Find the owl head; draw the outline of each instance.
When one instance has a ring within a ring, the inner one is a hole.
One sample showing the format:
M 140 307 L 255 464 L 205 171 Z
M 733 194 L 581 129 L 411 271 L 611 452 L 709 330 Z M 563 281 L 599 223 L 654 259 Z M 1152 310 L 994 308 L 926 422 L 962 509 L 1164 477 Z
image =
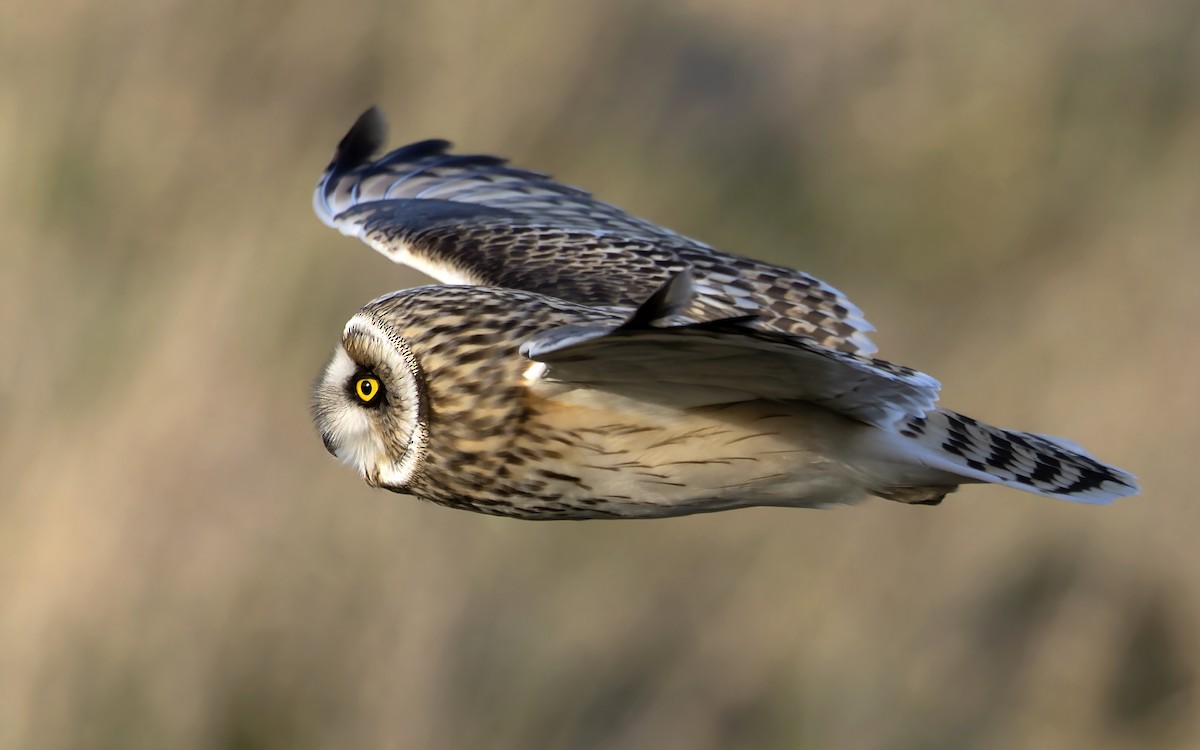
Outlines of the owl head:
M 392 292 L 365 305 L 345 325 L 340 343 L 313 388 L 313 420 L 329 452 L 356 469 L 368 484 L 445 503 L 478 492 L 529 452 L 529 435 L 541 429 L 542 398 L 554 390 L 571 386 L 545 382 L 546 366 L 521 353 L 521 347 L 538 332 L 601 321 L 618 325 L 624 316 L 522 291 L 474 286 L 426 286 Z
M 427 404 L 420 367 L 408 343 L 396 333 L 386 320 L 364 308 L 346 324 L 341 341 L 314 387 L 312 408 L 314 420 L 327 450 L 336 457 L 357 469 L 369 485 L 403 492 L 421 468 L 428 441 Z

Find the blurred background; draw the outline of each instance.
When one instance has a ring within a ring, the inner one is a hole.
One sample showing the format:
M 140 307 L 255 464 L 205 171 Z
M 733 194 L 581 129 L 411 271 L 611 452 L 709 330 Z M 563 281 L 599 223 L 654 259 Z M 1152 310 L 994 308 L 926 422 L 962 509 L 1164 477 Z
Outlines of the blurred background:
M 0 679 L 0 748 L 782 748 L 1183 748 L 1200 746 L 1200 514 L 1191 485 L 1200 442 L 1200 293 L 1200 4 L 1192 0 L 855 1 L 494 2 L 61 0 L 0 7 Z M 849 293 L 877 326 L 881 355 L 939 376 L 947 406 L 1005 426 L 1068 436 L 1141 477 L 1144 495 L 1100 509 L 1000 489 L 968 487 L 935 509 L 876 502 L 830 512 L 764 509 L 655 522 L 526 523 L 451 511 L 371 488 L 325 453 L 308 420 L 308 390 L 350 315 L 368 299 L 422 279 L 324 227 L 310 214 L 310 190 L 345 129 L 372 102 L 389 114 L 393 143 L 448 137 L 462 150 L 503 154 L 724 249 L 802 267 Z

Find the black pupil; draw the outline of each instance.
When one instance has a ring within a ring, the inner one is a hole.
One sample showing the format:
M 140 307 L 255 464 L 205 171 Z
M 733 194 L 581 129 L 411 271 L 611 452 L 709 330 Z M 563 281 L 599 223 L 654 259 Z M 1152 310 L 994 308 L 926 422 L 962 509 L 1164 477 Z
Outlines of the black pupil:
M 361 384 L 361 391 L 365 397 L 370 397 L 373 392 L 373 384 L 368 380 L 363 380 Z

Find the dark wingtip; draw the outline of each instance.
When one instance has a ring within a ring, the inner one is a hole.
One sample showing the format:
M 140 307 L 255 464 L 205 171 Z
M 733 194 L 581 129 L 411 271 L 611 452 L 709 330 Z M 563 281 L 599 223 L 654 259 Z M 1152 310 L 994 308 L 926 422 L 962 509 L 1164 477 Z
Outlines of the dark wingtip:
M 354 168 L 374 155 L 384 144 L 387 134 L 387 125 L 385 117 L 377 107 L 373 106 L 361 114 L 339 143 L 331 167 L 331 172 L 339 172 Z

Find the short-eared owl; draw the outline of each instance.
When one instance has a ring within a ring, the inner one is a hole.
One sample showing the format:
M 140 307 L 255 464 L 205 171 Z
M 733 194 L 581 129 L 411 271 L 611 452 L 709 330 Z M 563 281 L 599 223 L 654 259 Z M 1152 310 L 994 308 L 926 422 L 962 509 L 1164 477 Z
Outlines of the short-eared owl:
M 372 108 L 346 134 L 315 190 L 314 205 L 321 220 L 445 284 L 398 291 L 370 302 L 352 318 L 314 391 L 314 416 L 327 450 L 356 468 L 368 483 L 454 507 L 531 519 L 667 516 L 760 505 L 812 506 L 855 501 L 870 495 L 911 503 L 935 504 L 962 483 L 989 482 L 1076 501 L 1100 503 L 1138 492 L 1134 476 L 1095 460 L 1077 445 L 1061 438 L 1004 430 L 936 406 L 938 382 L 925 374 L 872 357 L 871 328 L 858 309 L 835 289 L 799 271 L 724 253 L 643 220 L 541 174 L 511 167 L 496 157 L 449 154 L 446 141 L 421 141 L 373 159 L 385 136 L 384 119 Z

